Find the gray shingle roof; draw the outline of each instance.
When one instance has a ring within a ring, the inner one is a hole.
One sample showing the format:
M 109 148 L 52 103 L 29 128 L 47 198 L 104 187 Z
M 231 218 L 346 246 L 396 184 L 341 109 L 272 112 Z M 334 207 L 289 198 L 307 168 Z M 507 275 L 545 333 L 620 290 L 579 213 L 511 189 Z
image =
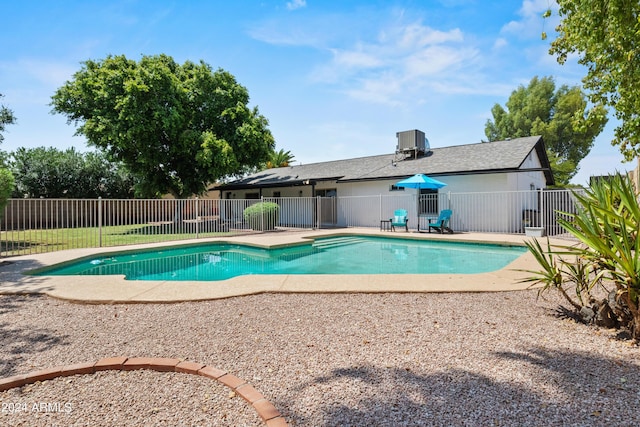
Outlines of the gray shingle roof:
M 289 186 L 312 181 L 332 180 L 341 181 L 352 181 L 402 178 L 421 173 L 431 176 L 513 171 L 518 169 L 532 150 L 536 149 L 544 167 L 548 185 L 553 182 L 541 136 L 534 136 L 507 140 L 437 148 L 433 148 L 424 156 L 413 159 L 405 159 L 395 154 L 388 154 L 292 166 L 281 168 L 268 169 L 218 187 L 220 189 L 259 187 Z

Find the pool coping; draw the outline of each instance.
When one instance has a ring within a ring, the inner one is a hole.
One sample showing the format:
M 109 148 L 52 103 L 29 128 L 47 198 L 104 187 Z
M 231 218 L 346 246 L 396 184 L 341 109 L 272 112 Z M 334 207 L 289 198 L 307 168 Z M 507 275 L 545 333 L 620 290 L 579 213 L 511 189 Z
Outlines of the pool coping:
M 123 276 L 37 276 L 24 274 L 35 269 L 91 255 L 138 249 L 154 248 L 188 244 L 203 244 L 213 242 L 241 243 L 261 247 L 273 247 L 306 242 L 314 238 L 357 234 L 364 235 L 511 245 L 523 245 L 525 241 L 534 238 L 518 235 L 467 233 L 444 234 L 408 232 L 393 232 L 362 228 L 339 229 L 267 233 L 227 237 L 115 247 L 67 250 L 42 254 L 5 258 L 0 270 L 0 294 L 45 294 L 55 298 L 84 303 L 161 303 L 208 300 L 263 293 L 313 293 L 458 292 L 489 292 L 523 290 L 530 288 L 530 284 L 520 282 L 531 274 L 518 270 L 539 270 L 539 265 L 528 251 L 501 270 L 477 274 L 328 275 L 259 275 L 241 276 L 222 281 L 209 282 L 187 281 L 126 281 Z M 555 243 L 567 244 L 567 240 Z

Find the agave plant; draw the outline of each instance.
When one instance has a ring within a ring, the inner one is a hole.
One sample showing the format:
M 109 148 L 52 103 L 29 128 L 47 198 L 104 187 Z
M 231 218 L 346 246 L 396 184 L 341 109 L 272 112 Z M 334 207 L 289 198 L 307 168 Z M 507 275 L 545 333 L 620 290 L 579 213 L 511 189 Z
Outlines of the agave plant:
M 558 221 L 566 230 L 579 240 L 581 244 L 570 246 L 551 246 L 547 240 L 547 250 L 543 249 L 537 241 L 526 243 L 529 249 L 543 269 L 524 281 L 544 284 L 540 292 L 553 288 L 560 290 L 576 309 L 592 302 L 591 291 L 595 285 L 610 282 L 615 286 L 615 297 L 600 301 L 600 305 L 609 305 L 618 318 L 616 322 L 628 328 L 636 341 L 640 341 L 640 240 L 637 235 L 640 224 L 640 207 L 638 203 L 638 195 L 628 177 L 617 174 L 608 179 L 597 181 L 583 194 L 574 193 L 577 205 L 577 213 L 563 212 Z M 576 287 L 577 302 L 570 298 L 565 289 L 568 284 Z M 568 263 L 563 257 L 569 255 L 576 259 L 575 263 Z
M 541 286 L 538 291 L 538 296 L 551 289 L 559 291 L 566 300 L 578 311 L 593 302 L 592 291 L 598 285 L 602 286 L 602 271 L 598 271 L 581 256 L 574 248 L 566 246 L 555 246 L 556 249 L 552 250 L 552 246 L 547 238 L 547 249 L 543 249 L 538 240 L 524 242 L 543 270 L 523 270 L 534 275 L 522 280 L 524 283 L 531 282 L 533 286 L 540 284 Z M 563 258 L 563 254 L 576 255 L 573 263 Z M 575 297 L 571 296 L 569 290 L 573 286 L 575 293 Z

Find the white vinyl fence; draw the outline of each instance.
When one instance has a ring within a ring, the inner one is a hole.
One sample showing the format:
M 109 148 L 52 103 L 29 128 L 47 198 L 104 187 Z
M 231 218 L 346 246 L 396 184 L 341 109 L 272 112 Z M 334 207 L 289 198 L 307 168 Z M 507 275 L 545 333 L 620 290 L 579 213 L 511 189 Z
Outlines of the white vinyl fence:
M 442 193 L 430 195 L 389 195 L 342 197 L 295 197 L 251 199 L 118 199 L 114 200 L 92 199 L 10 199 L 0 222 L 0 256 L 40 253 L 72 248 L 91 247 L 105 247 L 253 233 L 280 230 L 311 229 L 341 227 L 380 227 L 381 221 L 391 219 L 396 209 L 405 209 L 409 213 L 409 229 L 428 230 L 428 221 L 444 209 L 453 210 L 450 225 L 455 232 L 477 232 L 519 234 L 525 232 L 525 227 L 542 227 L 548 235 L 563 236 L 565 231 L 557 223 L 558 212 L 574 212 L 574 197 L 571 191 L 562 190 L 484 193 Z M 247 208 L 260 201 L 277 203 L 277 216 L 261 209 L 257 215 L 248 215 Z

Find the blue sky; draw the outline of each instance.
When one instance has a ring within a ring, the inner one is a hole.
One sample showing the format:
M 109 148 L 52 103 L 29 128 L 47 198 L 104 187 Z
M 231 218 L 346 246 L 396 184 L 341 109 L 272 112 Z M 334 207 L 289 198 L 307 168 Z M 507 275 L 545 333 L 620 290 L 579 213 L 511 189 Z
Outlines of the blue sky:
M 249 91 L 251 102 L 268 120 L 278 149 L 290 150 L 298 164 L 389 153 L 395 150 L 396 132 L 413 129 L 424 130 L 432 148 L 473 143 L 486 139 L 483 129 L 495 102 L 504 105 L 512 91 L 535 76 L 553 76 L 558 84 L 579 85 L 585 70 L 573 61 L 561 67 L 547 51 L 558 18 L 543 20 L 540 15 L 550 6 L 554 7 L 553 0 L 425 0 L 371 1 L 288 0 L 184 1 L 145 0 L 107 1 L 28 0 L 3 3 L 0 54 L 0 102 L 14 112 L 18 123 L 7 127 L 1 149 L 9 152 L 21 147 L 51 146 L 63 149 L 73 146 L 82 152 L 90 149 L 63 116 L 50 114 L 50 97 L 87 59 L 97 60 L 120 53 L 138 61 L 142 55 L 168 54 L 179 62 L 200 60 L 230 72 Z M 611 144 L 615 122 L 611 121 L 600 136 L 572 182 L 586 184 L 590 175 L 599 175 L 632 168 Z M 549 41 L 540 40 L 542 31 L 549 33 Z

